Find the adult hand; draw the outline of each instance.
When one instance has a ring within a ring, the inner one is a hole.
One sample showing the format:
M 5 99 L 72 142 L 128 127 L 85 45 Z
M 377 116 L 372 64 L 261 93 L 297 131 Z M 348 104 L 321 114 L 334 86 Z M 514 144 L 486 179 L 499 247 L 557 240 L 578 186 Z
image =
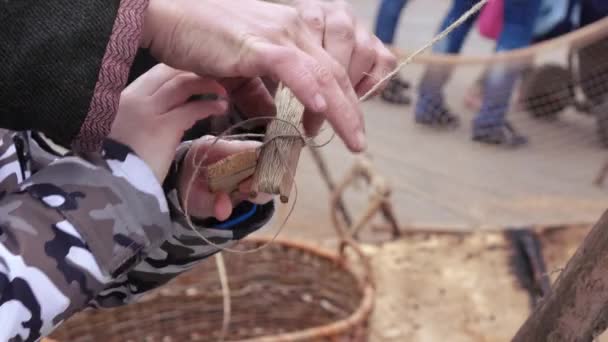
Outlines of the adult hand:
M 185 131 L 193 126 L 195 122 L 212 115 L 223 114 L 227 108 L 227 103 L 223 101 L 200 100 L 187 102 L 192 95 L 206 94 L 211 93 L 221 95 L 226 91 L 216 81 L 187 72 L 176 70 L 165 65 L 159 64 L 141 76 L 127 87 L 121 94 L 118 111 L 109 136 L 114 139 L 129 146 L 149 166 L 156 176 L 158 181 L 162 183 L 174 158 L 176 149 Z
M 363 118 L 357 97 L 346 69 L 326 52 L 294 8 L 287 6 L 254 0 L 151 0 L 146 13 L 142 46 L 148 48 L 157 59 L 174 67 L 220 78 L 244 77 L 253 79 L 262 76 L 282 81 L 310 111 L 322 114 L 331 124 L 337 133 L 352 151 L 361 151 L 366 147 Z
M 396 67 L 397 59 L 385 46 L 382 42 L 363 25 L 358 22 L 351 5 L 347 1 L 341 0 L 330 1 L 314 0 L 294 0 L 294 5 L 298 10 L 300 16 L 314 35 L 318 43 L 347 70 L 350 79 L 358 95 L 362 96 L 370 90 L 381 79 Z
M 314 36 L 318 45 L 320 45 L 347 70 L 348 75 L 357 95 L 361 97 L 374 87 L 381 79 L 396 67 L 397 61 L 395 57 L 376 36 L 371 33 L 365 26 L 360 24 L 353 13 L 352 7 L 347 1 L 341 0 L 330 1 L 314 0 L 294 0 L 293 4 L 298 11 L 300 16 Z M 305 116 L 305 126 L 312 132 L 317 132 L 323 122 L 323 117 L 313 113 Z
M 202 168 L 233 154 L 259 148 L 261 143 L 253 141 L 238 141 L 216 140 L 214 136 L 206 136 L 195 140 L 187 153 L 180 169 L 178 181 L 178 190 L 181 202 L 188 210 L 188 215 L 200 218 L 214 217 L 222 222 L 229 218 L 235 205 L 244 200 L 248 200 L 258 204 L 264 204 L 272 200 L 273 196 L 266 194 L 260 194 L 254 199 L 249 199 L 252 182 L 251 178 L 240 184 L 238 191 L 232 194 L 220 193 L 211 193 Z M 197 170 L 198 165 L 201 169 Z M 192 177 L 196 177 L 193 181 Z

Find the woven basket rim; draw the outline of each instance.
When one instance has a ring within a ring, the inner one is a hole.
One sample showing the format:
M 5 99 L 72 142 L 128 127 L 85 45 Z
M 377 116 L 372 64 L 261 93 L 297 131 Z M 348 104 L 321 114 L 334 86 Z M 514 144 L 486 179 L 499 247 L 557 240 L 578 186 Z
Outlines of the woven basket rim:
M 358 286 L 362 293 L 362 297 L 357 308 L 345 318 L 323 325 L 291 332 L 260 337 L 236 340 L 230 340 L 233 342 L 237 341 L 244 342 L 270 342 L 283 341 L 287 342 L 296 341 L 308 341 L 337 335 L 361 325 L 366 324 L 373 309 L 375 297 L 375 290 L 368 276 L 359 276 L 353 269 L 352 264 L 343 261 L 341 257 L 336 253 L 328 249 L 316 246 L 309 242 L 281 238 L 273 239 L 266 237 L 249 237 L 241 241 L 247 242 L 251 242 L 264 245 L 269 243 L 281 245 L 288 248 L 297 249 L 314 256 L 322 258 L 334 263 L 336 267 L 352 275 L 356 280 Z M 45 336 L 41 341 L 48 342 L 61 342 Z
M 244 342 L 266 342 L 277 341 L 277 337 L 280 341 L 297 341 L 308 340 L 315 338 L 332 336 L 352 328 L 366 321 L 371 314 L 374 304 L 375 289 L 370 281 L 365 281 L 366 277 L 358 276 L 349 263 L 343 262 L 339 255 L 326 248 L 320 247 L 301 240 L 280 238 L 274 239 L 266 237 L 248 237 L 242 241 L 265 244 L 268 243 L 279 244 L 290 248 L 299 249 L 315 256 L 331 260 L 336 266 L 349 273 L 355 278 L 362 293 L 362 297 L 357 309 L 346 318 L 327 324 L 298 331 L 270 336 L 238 340 Z

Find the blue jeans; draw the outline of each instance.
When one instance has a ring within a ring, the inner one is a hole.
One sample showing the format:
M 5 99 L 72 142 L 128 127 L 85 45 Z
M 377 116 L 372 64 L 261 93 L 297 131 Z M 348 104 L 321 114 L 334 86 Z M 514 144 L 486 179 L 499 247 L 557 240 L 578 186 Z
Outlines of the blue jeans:
M 483 100 L 481 109 L 473 123 L 474 131 L 503 125 L 514 85 L 518 78 L 521 71 L 521 65 L 493 65 L 489 69 L 484 80 Z M 505 0 L 503 30 L 497 42 L 496 51 L 507 51 L 528 46 L 532 41 L 535 21 L 540 8 L 541 0 Z M 450 69 L 446 67 L 432 66 L 427 69 L 419 87 L 419 98 L 416 108 L 416 116 L 422 119 L 434 116 L 437 110 L 445 108 L 442 91 L 443 86 L 449 78 Z M 434 46 L 433 51 L 437 53 L 459 53 L 476 19 L 475 15 L 455 30 L 445 39 Z M 447 27 L 475 4 L 476 0 L 454 0 L 451 8 L 441 26 L 441 31 Z
M 375 33 L 382 42 L 386 44 L 393 44 L 396 28 L 398 24 L 401 12 L 408 0 L 382 0 L 376 20 Z

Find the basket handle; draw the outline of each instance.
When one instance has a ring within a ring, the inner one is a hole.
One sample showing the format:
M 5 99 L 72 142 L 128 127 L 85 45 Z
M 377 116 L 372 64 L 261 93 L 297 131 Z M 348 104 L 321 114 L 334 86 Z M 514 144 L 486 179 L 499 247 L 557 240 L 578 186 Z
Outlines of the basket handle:
M 347 187 L 353 183 L 357 178 L 362 177 L 374 188 L 375 194 L 361 217 L 353 221 L 351 227 L 351 231 L 356 234 L 362 227 L 372 219 L 377 212 L 381 211 L 392 224 L 396 225 L 396 221 L 392 212 L 391 208 L 386 199 L 390 193 L 390 189 L 386 181 L 372 169 L 371 163 L 368 159 L 358 158 L 354 165 L 346 176 L 335 188 L 330 197 L 330 211 L 331 219 L 339 240 L 339 253 L 343 260 L 345 260 L 345 250 L 348 245 L 360 258 L 364 267 L 365 280 L 373 284 L 372 275 L 372 270 L 370 258 L 365 255 L 360 246 L 355 240 L 347 228 L 345 222 L 338 217 L 339 206 L 342 196 Z
M 369 257 L 365 255 L 361 247 L 346 230 L 342 223 L 338 217 L 337 211 L 332 209 L 331 212 L 331 217 L 339 239 L 338 253 L 342 262 L 346 262 L 346 246 L 350 247 L 361 260 L 363 267 L 363 280 L 375 287 L 375 285 L 373 281 L 371 261 Z M 335 205 L 334 203 L 338 201 L 338 197 L 332 195 L 331 202 L 331 206 Z

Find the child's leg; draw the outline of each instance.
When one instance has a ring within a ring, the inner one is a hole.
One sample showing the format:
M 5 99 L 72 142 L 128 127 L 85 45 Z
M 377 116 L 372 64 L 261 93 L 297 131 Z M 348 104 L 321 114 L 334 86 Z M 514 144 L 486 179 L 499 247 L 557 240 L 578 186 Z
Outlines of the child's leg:
M 460 53 L 462 47 L 467 36 L 476 20 L 477 20 L 478 14 L 477 14 L 470 17 L 461 25 L 454 30 L 444 39 L 436 44 L 433 48 L 433 53 L 455 54 Z M 446 29 L 446 28 L 457 20 L 478 2 L 474 0 L 453 0 L 452 5 L 441 25 L 439 31 L 440 32 Z
M 505 124 L 505 117 L 508 110 L 512 91 L 524 65 L 520 63 L 508 65 L 496 65 L 489 70 L 484 86 L 484 97 L 481 111 L 473 123 L 474 135 L 490 130 L 499 129 Z M 505 21 L 503 31 L 497 43 L 496 51 L 508 51 L 528 46 L 532 42 L 534 25 L 540 6 L 540 0 L 507 0 L 505 4 Z
M 402 9 L 403 9 L 407 2 L 407 0 L 383 0 L 381 3 L 376 21 L 375 33 L 382 42 L 386 44 L 393 44 L 396 28 L 398 24 Z
M 446 107 L 444 103 L 442 91 L 443 87 L 450 77 L 451 67 L 433 65 L 426 70 L 419 87 L 419 99 L 416 106 L 416 119 L 419 121 L 425 121 L 437 115 L 448 115 Z M 473 25 L 478 15 L 475 15 L 470 18 L 452 32 L 444 39 L 433 47 L 433 53 L 455 54 L 460 52 L 465 40 Z M 473 0 L 454 0 L 450 9 L 443 21 L 440 27 L 440 32 L 444 30 L 451 24 L 459 18 L 477 2 Z

